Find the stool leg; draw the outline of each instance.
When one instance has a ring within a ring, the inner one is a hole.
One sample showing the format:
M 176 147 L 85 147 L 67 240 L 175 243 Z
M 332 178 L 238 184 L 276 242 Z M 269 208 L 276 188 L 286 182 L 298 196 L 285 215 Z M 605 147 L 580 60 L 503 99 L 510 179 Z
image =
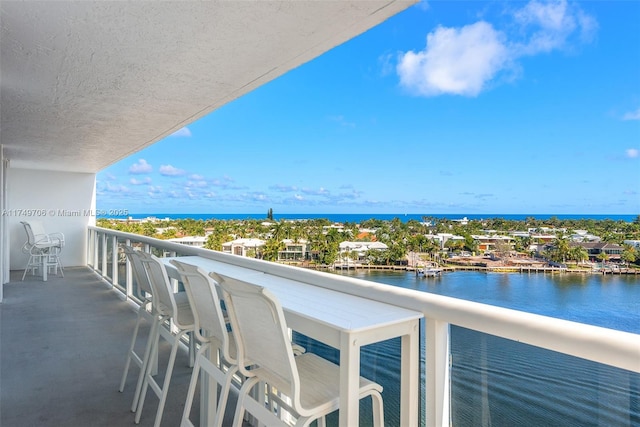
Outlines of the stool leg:
M 136 413 L 138 405 L 146 371 L 148 370 L 154 349 L 157 348 L 157 337 L 159 333 L 158 329 L 160 325 L 167 318 L 163 317 L 155 316 L 156 318 L 152 324 L 144 354 L 142 366 L 139 374 L 135 392 L 134 393 L 134 399 L 132 403 L 131 411 Z
M 195 358 L 195 362 L 193 368 L 184 409 L 183 414 L 181 421 L 181 426 L 183 426 L 191 424 L 189 418 L 194 396 L 200 370 L 200 358 L 204 357 L 204 353 L 209 346 L 209 344 L 201 346 Z
M 134 351 L 138 333 L 140 325 L 142 321 L 142 314 L 141 310 L 145 309 L 144 304 L 138 308 L 138 311 L 136 321 L 132 338 L 128 352 L 124 370 L 121 380 L 119 390 L 121 392 L 123 392 L 130 365 L 132 358 L 138 358 Z M 142 369 L 142 364 L 139 364 L 140 368 Z M 142 360 L 139 361 L 142 362 Z
M 371 394 L 372 401 L 373 421 L 374 427 L 384 427 L 384 410 L 382 397 L 379 393 L 375 392 Z

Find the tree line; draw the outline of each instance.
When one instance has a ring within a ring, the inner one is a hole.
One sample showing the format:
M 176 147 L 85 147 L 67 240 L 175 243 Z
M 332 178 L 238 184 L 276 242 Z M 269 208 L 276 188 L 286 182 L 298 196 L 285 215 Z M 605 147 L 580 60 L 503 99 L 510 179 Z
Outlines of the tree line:
M 589 258 L 584 248 L 572 246 L 566 236 L 577 230 L 583 230 L 601 238 L 603 242 L 615 243 L 625 247 L 622 257 L 625 262 L 634 262 L 638 257 L 634 248 L 623 244 L 623 240 L 640 240 L 640 215 L 631 222 L 610 220 L 580 219 L 560 219 L 554 217 L 544 220 L 531 217 L 524 220 L 510 220 L 498 217 L 479 220 L 470 220 L 465 224 L 453 220 L 426 216 L 420 221 L 412 219 L 404 223 L 398 218 L 389 221 L 372 218 L 358 223 L 342 223 L 340 231 L 327 219 L 289 220 L 258 219 L 226 220 L 213 219 L 201 220 L 187 218 L 146 222 L 97 219 L 98 226 L 161 239 L 167 239 L 184 236 L 203 236 L 208 233 L 205 247 L 214 250 L 222 250 L 222 244 L 240 238 L 257 238 L 265 241 L 260 254 L 263 259 L 276 261 L 279 253 L 286 248 L 282 240 L 305 241 L 313 262 L 321 264 L 331 264 L 338 259 L 340 241 L 378 241 L 387 245 L 387 251 L 369 251 L 366 258 L 373 264 L 392 264 L 405 258 L 409 252 L 423 253 L 436 261 L 441 251 L 439 242 L 425 236 L 430 234 L 447 233 L 462 236 L 465 240 L 448 240 L 445 246 L 449 252 L 467 251 L 471 253 L 478 251 L 477 244 L 471 235 L 482 234 L 487 230 L 499 235 L 506 235 L 514 231 L 526 231 L 531 228 L 567 229 L 565 233 L 558 230 L 551 249 L 543 255 L 554 261 L 563 262 L 571 260 L 579 262 Z M 532 237 L 514 237 L 516 252 L 527 253 Z M 507 251 L 498 244 L 496 251 Z M 362 230 L 375 230 L 375 233 L 363 233 Z

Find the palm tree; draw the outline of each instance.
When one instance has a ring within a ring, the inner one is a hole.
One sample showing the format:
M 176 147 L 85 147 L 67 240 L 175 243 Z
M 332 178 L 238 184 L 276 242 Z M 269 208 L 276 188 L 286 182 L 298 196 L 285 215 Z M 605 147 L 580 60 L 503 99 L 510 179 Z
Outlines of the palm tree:
M 630 262 L 631 263 L 635 262 L 637 258 L 637 252 L 635 248 L 635 247 L 629 245 L 625 245 L 623 251 L 621 255 L 621 259 L 626 262 L 625 263 L 627 267 L 628 266 Z
M 287 223 L 283 220 L 279 220 L 281 221 L 276 222 L 271 230 L 271 237 L 276 240 L 279 241 L 283 240 L 285 238 L 286 234 Z
M 277 240 L 273 238 L 267 240 L 262 250 L 262 255 L 263 259 L 270 261 L 277 261 L 278 259 L 279 252 L 285 250 L 285 245 L 281 240 Z
M 601 261 L 604 267 L 609 258 L 609 256 L 604 250 L 597 255 L 597 259 Z
M 467 233 L 463 233 L 464 241 L 464 248 L 468 251 L 472 253 L 476 253 L 478 250 L 478 242 L 473 238 L 471 234 Z
M 425 246 L 423 246 L 423 251 L 427 253 L 431 259 L 432 261 L 436 261 L 437 254 L 438 254 L 440 250 L 440 246 L 435 240 L 431 239 L 427 239 Z
M 576 246 L 572 247 L 569 252 L 569 259 L 576 261 L 579 264 L 589 259 L 588 253 L 585 248 L 581 247 L 583 246 Z
M 559 234 L 557 238 L 556 238 L 554 242 L 555 250 L 557 261 L 561 261 L 565 263 L 570 251 L 569 243 L 567 239 Z

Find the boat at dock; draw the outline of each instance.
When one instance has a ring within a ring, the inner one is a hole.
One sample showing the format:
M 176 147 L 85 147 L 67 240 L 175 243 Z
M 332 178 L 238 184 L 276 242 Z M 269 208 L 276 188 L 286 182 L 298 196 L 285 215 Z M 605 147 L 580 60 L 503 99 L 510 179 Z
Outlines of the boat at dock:
M 429 266 L 420 267 L 416 268 L 416 275 L 419 277 L 436 277 L 441 275 L 443 270 L 444 269 L 440 268 L 436 265 L 427 265 Z

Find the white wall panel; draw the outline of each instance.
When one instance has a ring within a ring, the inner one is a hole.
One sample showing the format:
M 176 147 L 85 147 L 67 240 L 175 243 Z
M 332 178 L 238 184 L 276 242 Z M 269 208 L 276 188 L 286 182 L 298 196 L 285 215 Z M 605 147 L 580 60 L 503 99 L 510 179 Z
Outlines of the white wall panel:
M 64 266 L 78 266 L 86 264 L 86 240 L 87 226 L 95 223 L 95 174 L 24 169 L 12 168 L 7 169 L 7 208 L 5 217 L 9 235 L 10 269 L 23 269 L 28 259 L 21 249 L 26 239 L 26 234 L 20 221 L 40 221 L 47 232 L 62 232 L 65 236 L 66 245 L 61 254 L 61 260 Z
M 0 303 L 3 299 L 3 284 L 9 282 L 9 262 L 8 249 L 9 247 L 8 234 L 5 220 L 6 216 L 4 212 L 6 205 L 5 176 L 7 163 L 4 154 L 4 146 L 0 144 L 0 209 L 1 213 L 0 220 Z

